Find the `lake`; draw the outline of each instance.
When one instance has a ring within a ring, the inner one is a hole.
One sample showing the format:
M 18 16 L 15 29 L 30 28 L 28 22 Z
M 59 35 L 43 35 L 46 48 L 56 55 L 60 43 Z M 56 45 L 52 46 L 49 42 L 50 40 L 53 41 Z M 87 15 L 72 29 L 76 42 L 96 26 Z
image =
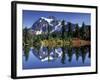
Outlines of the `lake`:
M 87 46 L 74 47 L 70 46 L 56 47 L 50 47 L 52 48 L 42 46 L 34 47 L 35 48 L 31 47 L 32 48 L 28 47 L 26 51 L 27 51 L 26 55 L 24 49 L 23 52 L 22 60 L 23 64 L 23 69 L 33 69 L 48 68 L 53 68 L 68 67 L 78 67 L 91 66 L 91 54 L 90 45 L 85 45 Z

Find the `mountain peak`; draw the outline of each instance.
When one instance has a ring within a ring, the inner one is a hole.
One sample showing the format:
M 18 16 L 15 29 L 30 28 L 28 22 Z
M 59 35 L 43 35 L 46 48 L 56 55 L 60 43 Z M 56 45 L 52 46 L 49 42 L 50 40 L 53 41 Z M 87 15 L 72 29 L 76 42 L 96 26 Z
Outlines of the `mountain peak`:
M 42 19 L 46 21 L 50 24 L 52 20 L 53 21 L 54 20 L 49 18 L 43 17 L 39 18 Z
M 48 16 L 50 17 L 40 17 L 34 24 L 33 22 L 32 28 L 36 33 L 37 35 L 38 33 L 41 34 L 43 32 L 47 32 L 48 30 L 48 26 L 50 30 L 50 33 L 57 31 L 60 31 L 62 26 L 61 24 L 61 20 L 56 19 L 56 17 L 52 16 Z

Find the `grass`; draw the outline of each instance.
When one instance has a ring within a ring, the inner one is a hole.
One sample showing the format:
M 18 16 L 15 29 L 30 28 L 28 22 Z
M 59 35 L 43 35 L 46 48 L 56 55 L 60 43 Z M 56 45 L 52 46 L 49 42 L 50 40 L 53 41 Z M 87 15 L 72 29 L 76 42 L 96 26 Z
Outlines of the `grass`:
M 70 46 L 74 47 L 78 47 L 88 45 L 90 45 L 90 41 L 83 40 L 79 39 L 74 39 L 74 38 L 69 40 L 61 39 L 52 39 L 54 38 L 50 39 L 46 40 L 46 39 L 41 41 L 41 43 L 43 46 L 50 47 L 60 47 L 72 45 Z

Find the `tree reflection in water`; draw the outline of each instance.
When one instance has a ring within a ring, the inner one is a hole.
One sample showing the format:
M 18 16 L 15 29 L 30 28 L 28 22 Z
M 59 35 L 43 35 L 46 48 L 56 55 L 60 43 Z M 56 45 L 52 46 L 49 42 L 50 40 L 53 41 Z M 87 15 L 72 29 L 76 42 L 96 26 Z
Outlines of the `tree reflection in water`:
M 53 61 L 57 60 L 60 56 L 61 60 L 62 65 L 63 64 L 67 63 L 65 62 L 67 58 L 70 63 L 71 63 L 74 53 L 75 55 L 77 63 L 78 61 L 80 56 L 82 59 L 82 63 L 84 64 L 86 56 L 88 53 L 88 58 L 91 58 L 91 54 L 90 50 L 91 52 L 90 48 L 91 50 L 90 45 L 83 46 L 77 47 L 73 46 L 75 47 L 70 46 L 56 47 L 46 47 L 42 45 L 43 46 L 34 46 L 32 50 L 33 50 L 33 54 L 41 61 L 43 62 L 46 61 L 50 62 Z M 28 61 L 29 56 L 30 46 L 28 45 L 25 47 L 24 47 L 23 51 L 24 49 L 25 60 Z

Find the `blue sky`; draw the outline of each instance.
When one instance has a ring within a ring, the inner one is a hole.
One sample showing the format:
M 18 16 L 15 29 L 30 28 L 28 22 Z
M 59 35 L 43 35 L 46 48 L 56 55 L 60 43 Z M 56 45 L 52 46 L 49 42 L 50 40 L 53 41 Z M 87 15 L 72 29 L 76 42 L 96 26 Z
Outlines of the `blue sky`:
M 45 17 L 54 16 L 58 19 L 61 20 L 65 20 L 66 22 L 79 23 L 77 24 L 82 25 L 83 22 L 88 25 L 92 24 L 91 23 L 91 14 L 87 13 L 76 13 L 72 12 L 74 13 L 66 12 L 58 12 L 44 11 L 39 11 L 27 10 L 23 10 L 23 15 L 22 13 L 23 17 L 23 28 L 26 28 L 24 27 L 30 28 L 35 21 L 36 21 L 41 17 Z

